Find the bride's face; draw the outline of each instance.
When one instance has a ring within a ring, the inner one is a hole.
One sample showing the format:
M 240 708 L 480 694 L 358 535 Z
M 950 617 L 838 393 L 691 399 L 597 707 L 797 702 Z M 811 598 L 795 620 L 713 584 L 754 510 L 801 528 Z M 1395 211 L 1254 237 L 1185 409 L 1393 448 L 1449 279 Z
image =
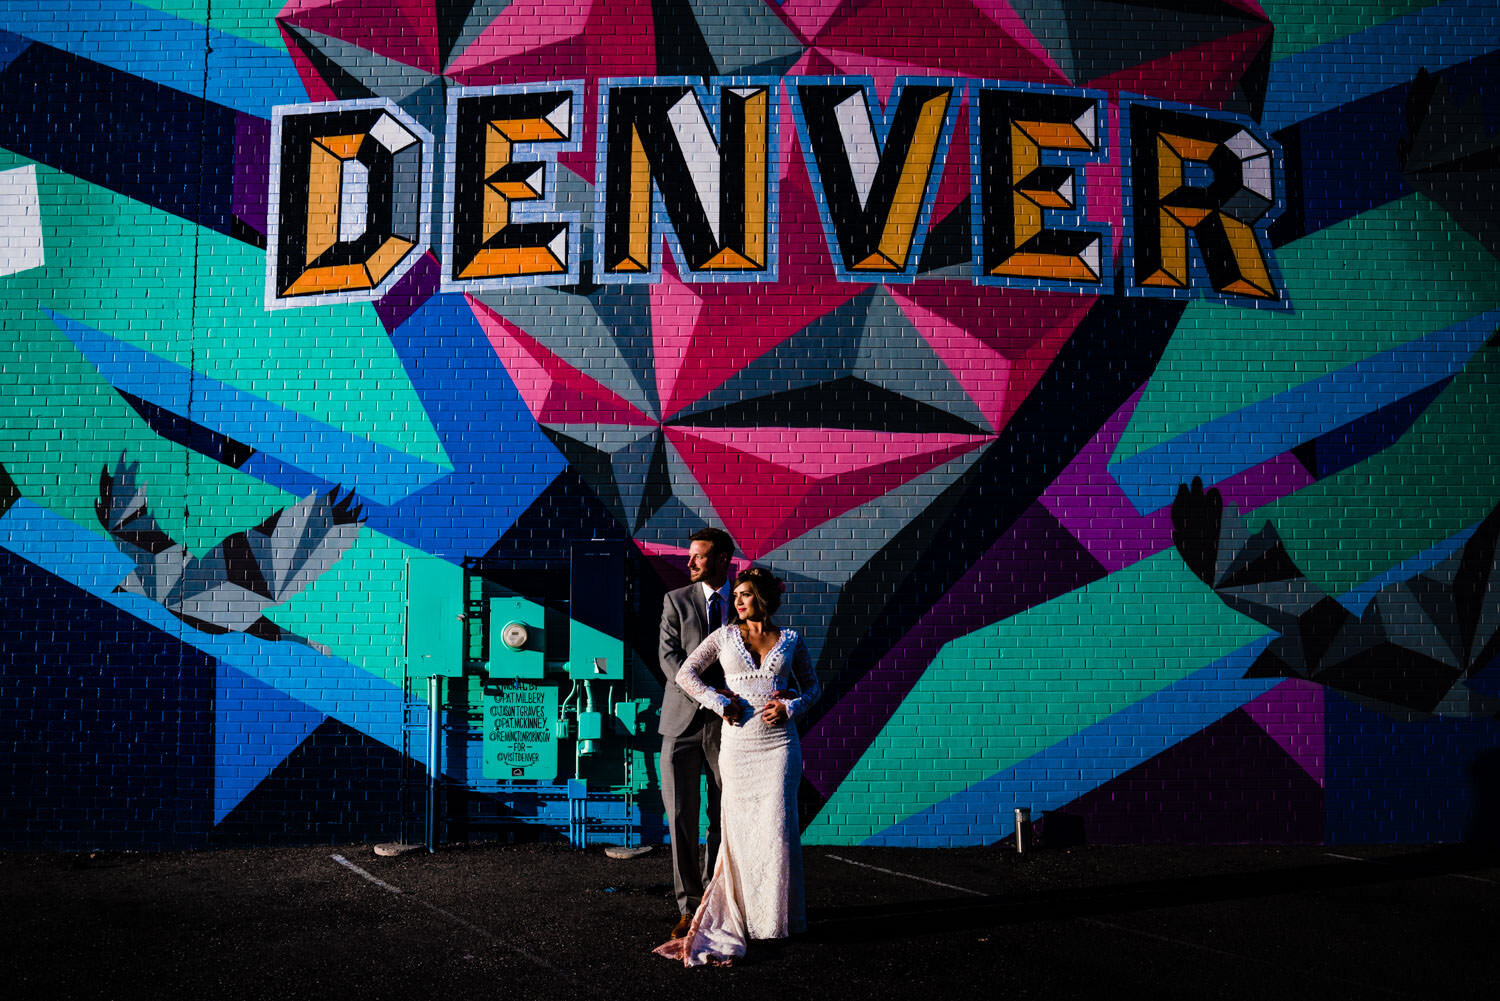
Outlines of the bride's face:
M 764 617 L 761 603 L 752 586 L 747 582 L 736 585 L 732 593 L 732 598 L 737 616 L 743 621 L 759 619 Z

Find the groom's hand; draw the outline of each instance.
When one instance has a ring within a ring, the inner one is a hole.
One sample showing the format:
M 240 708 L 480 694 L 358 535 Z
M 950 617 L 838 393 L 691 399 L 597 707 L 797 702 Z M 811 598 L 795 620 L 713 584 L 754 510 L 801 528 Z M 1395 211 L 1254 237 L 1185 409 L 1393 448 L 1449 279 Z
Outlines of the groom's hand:
M 729 700 L 728 704 L 723 710 L 721 714 L 725 722 L 730 725 L 739 725 L 742 718 L 749 706 L 739 697 L 726 689 L 715 689 Z

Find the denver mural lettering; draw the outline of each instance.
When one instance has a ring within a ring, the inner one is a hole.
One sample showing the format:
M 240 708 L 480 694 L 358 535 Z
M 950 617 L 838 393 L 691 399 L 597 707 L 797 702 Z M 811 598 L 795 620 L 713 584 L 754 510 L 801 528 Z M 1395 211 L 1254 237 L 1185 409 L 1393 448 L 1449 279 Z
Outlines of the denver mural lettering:
M 968 172 L 972 282 L 1093 294 L 1213 298 L 1250 305 L 1277 304 L 1282 299 L 1266 231 L 1280 207 L 1280 152 L 1273 140 L 1240 116 L 1122 96 L 1112 110 L 1106 94 L 992 82 L 910 78 L 897 81 L 883 105 L 867 78 L 680 78 L 600 80 L 593 185 L 559 166 L 559 157 L 583 150 L 583 81 L 455 89 L 448 94 L 442 164 L 441 285 L 447 291 L 659 281 L 665 243 L 684 282 L 777 280 L 780 156 L 801 154 L 813 189 L 834 273 L 849 282 L 916 282 L 936 194 L 945 170 Z M 430 246 L 437 145 L 429 132 L 389 99 L 370 99 L 278 107 L 274 113 L 266 302 L 273 307 L 379 298 L 407 272 Z M 1119 189 L 1108 210 L 1090 203 L 1087 188 L 1101 178 Z M 795 121 L 796 147 L 780 142 L 782 88 Z M 952 140 L 965 103 L 969 113 L 967 149 Z M 1118 141 L 1109 145 L 1111 110 Z

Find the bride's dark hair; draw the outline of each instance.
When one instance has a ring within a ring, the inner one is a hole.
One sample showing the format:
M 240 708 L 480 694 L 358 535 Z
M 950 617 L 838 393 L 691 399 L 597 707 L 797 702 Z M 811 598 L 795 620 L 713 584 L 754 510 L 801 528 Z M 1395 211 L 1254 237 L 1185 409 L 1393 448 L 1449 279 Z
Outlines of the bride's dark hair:
M 768 618 L 780 607 L 784 588 L 782 581 L 769 571 L 762 567 L 752 567 L 736 575 L 735 586 L 748 583 Z

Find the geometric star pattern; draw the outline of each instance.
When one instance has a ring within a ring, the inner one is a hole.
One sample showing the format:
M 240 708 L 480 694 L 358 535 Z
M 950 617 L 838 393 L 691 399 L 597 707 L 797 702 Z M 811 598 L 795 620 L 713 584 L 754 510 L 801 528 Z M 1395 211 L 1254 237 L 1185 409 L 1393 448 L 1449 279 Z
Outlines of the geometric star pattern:
M 825 256 L 787 253 L 774 283 L 683 283 L 669 258 L 659 281 L 640 291 L 619 287 L 528 290 L 527 294 L 483 293 L 468 297 L 477 318 L 539 424 L 640 542 L 677 542 L 682 514 L 727 525 L 749 556 L 787 563 L 804 555 L 794 544 L 806 532 L 942 466 L 949 471 L 926 495 L 937 496 L 984 446 L 992 443 L 1093 302 L 1090 298 L 976 286 L 962 278 L 869 289 L 836 278 Z M 1270 35 L 1263 15 L 1235 3 L 1215 3 L 1189 18 L 1168 3 L 1129 13 L 1134 32 L 1156 12 L 1156 49 L 1114 39 L 1098 2 L 1064 4 L 1073 32 L 1065 42 L 1031 26 L 1055 21 L 1056 12 L 951 0 L 932 11 L 953 27 L 944 37 L 889 31 L 888 13 L 860 3 L 712 4 L 713 17 L 695 17 L 702 4 L 570 3 L 542 0 L 453 5 L 294 1 L 278 17 L 313 96 L 390 97 L 439 132 L 443 123 L 422 112 L 431 76 L 473 86 L 542 79 L 686 73 L 869 74 L 883 100 L 897 76 L 952 74 L 1055 84 L 1152 85 L 1163 96 L 1227 105 Z M 780 132 L 779 225 L 783 233 L 820 233 L 817 204 L 792 128 Z M 583 115 L 581 154 L 562 154 L 559 186 L 592 184 L 595 115 Z M 949 170 L 935 196 L 934 215 L 962 223 L 968 208 L 965 172 Z M 907 500 L 898 517 L 882 519 L 891 537 L 922 510 Z M 1161 80 L 1196 80 L 1194 93 L 1162 93 Z M 932 361 L 895 370 L 887 362 L 898 354 Z

